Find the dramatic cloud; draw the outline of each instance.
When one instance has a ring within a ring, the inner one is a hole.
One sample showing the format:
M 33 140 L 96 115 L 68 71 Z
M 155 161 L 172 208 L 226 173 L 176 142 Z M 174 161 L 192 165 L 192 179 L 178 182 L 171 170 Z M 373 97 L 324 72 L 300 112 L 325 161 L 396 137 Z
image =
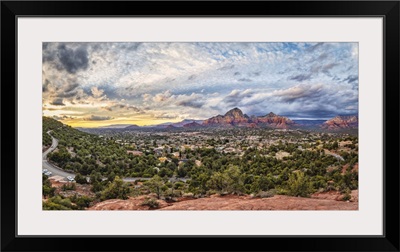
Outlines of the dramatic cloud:
M 181 95 L 182 96 L 177 96 L 176 99 L 177 100 L 176 105 L 180 106 L 196 108 L 201 108 L 205 103 L 204 97 L 202 95 L 194 94 L 194 93 L 189 96 Z
M 48 91 L 48 87 L 50 83 L 51 82 L 47 79 L 45 79 L 42 87 L 42 92 L 47 92 Z
M 68 48 L 65 44 L 61 44 L 58 48 L 58 56 L 60 60 L 60 61 L 66 70 L 70 73 L 75 73 L 79 70 L 82 69 L 86 69 L 88 65 L 88 54 L 86 50 L 83 46 L 76 49 L 72 49 Z
M 154 102 L 162 102 L 166 101 L 172 96 L 169 90 L 168 90 L 163 93 L 156 94 L 154 98 L 153 99 Z
M 62 90 L 66 93 L 68 93 L 72 91 L 78 87 L 79 87 L 79 84 L 75 83 L 70 83 L 72 84 L 67 84 L 64 90 Z
M 320 96 L 321 91 L 323 91 L 323 85 L 319 84 L 317 85 L 299 85 L 283 90 L 278 90 L 274 92 L 273 91 L 273 96 L 278 97 L 284 102 L 286 102 L 290 103 L 295 101 L 299 101 L 300 99 L 305 100 L 303 99 L 309 100 L 314 97 L 316 97 Z
M 154 117 L 154 118 L 159 119 L 169 119 L 167 120 L 173 119 L 177 119 L 181 118 L 179 114 L 175 113 L 163 113 L 159 114 L 156 114 Z
M 297 75 L 289 78 L 291 79 L 289 80 L 294 80 L 299 82 L 303 82 L 303 81 L 311 79 L 311 74 L 299 74 L 301 75 Z
M 322 67 L 322 72 L 326 73 L 331 69 L 340 64 L 334 63 L 330 63 Z
M 238 107 L 248 114 L 263 115 L 272 112 L 296 118 L 327 118 L 340 114 L 358 114 L 358 43 L 352 43 L 146 43 L 109 43 L 49 42 L 43 43 L 42 66 L 43 113 L 58 119 L 71 125 L 88 125 L 114 123 L 134 123 L 142 125 L 179 120 L 183 118 L 202 119 L 221 114 L 234 107 Z
M 99 116 L 91 115 L 91 116 L 84 118 L 84 120 L 91 121 L 100 121 L 109 120 L 113 118 L 109 116 Z
M 104 90 L 99 89 L 96 87 L 92 87 L 91 90 L 93 97 L 97 98 L 102 96 L 104 92 Z
M 352 82 L 358 81 L 358 76 L 352 75 L 349 76 L 345 79 L 343 80 L 346 81 L 349 83 L 353 83 Z
M 63 99 L 59 98 L 57 98 L 50 102 L 51 105 L 60 106 L 65 106 L 64 102 L 63 104 Z
M 243 103 L 245 98 L 249 98 L 253 97 L 254 93 L 249 89 L 247 89 L 243 91 L 239 90 L 234 90 L 225 97 L 223 98 L 222 103 L 226 104 L 228 108 L 229 107 L 234 107 Z

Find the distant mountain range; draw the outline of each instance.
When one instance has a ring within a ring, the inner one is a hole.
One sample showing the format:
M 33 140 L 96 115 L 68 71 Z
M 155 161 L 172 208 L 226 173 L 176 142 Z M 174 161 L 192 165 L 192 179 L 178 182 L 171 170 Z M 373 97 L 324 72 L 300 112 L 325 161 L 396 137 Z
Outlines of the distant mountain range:
M 110 129 L 120 129 L 131 128 L 138 127 L 140 126 L 129 124 L 112 124 L 114 125 L 101 126 L 97 128 Z
M 160 124 L 151 126 L 146 126 L 148 127 L 165 128 L 167 128 L 169 126 L 177 127 L 178 128 L 183 127 L 188 124 L 195 123 L 201 125 L 203 122 L 203 120 L 187 119 L 185 119 L 182 121 L 174 123 L 170 122 Z
M 331 130 L 348 129 L 354 129 L 358 128 L 358 116 L 354 115 L 350 116 L 337 116 L 329 120 L 292 120 L 286 117 L 275 114 L 271 112 L 263 116 L 249 116 L 245 114 L 238 108 L 234 108 L 222 115 L 218 115 L 205 120 L 185 119 L 182 121 L 173 123 L 169 122 L 156 125 L 146 126 L 141 126 L 130 124 L 117 124 L 99 127 L 96 129 L 113 129 L 117 130 L 121 129 L 128 130 L 132 130 L 144 128 L 157 129 L 196 128 L 210 128 L 214 127 L 221 128 L 239 127 L 256 128 L 276 128 L 280 129 L 301 128 L 307 128 Z
M 358 128 L 358 116 L 354 115 L 350 116 L 337 116 L 323 123 L 321 127 L 324 129 L 334 130 L 343 129 L 351 129 Z

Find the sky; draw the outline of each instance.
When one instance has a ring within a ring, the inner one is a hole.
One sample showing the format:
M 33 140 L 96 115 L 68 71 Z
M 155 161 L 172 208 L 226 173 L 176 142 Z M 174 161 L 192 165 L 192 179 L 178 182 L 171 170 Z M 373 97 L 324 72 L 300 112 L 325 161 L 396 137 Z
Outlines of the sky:
M 43 44 L 42 63 L 43 115 L 51 117 L 74 127 L 93 127 L 116 124 L 150 125 L 167 122 L 176 122 L 185 119 L 205 119 L 224 113 L 236 106 L 248 115 L 262 116 L 271 112 L 294 119 L 329 119 L 338 115 L 349 115 L 358 114 L 358 43 L 227 43 L 169 43 L 165 42 L 145 43 L 115 43 L 52 42 Z

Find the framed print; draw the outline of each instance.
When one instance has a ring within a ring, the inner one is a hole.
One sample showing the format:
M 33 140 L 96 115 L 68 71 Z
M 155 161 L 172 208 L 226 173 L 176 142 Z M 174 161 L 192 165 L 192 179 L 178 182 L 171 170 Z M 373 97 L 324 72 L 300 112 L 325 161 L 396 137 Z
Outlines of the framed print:
M 186 242 L 196 243 L 195 248 L 173 248 L 173 250 L 192 250 L 395 251 L 399 251 L 399 165 L 398 161 L 399 97 L 399 2 L 234 2 L 228 3 L 208 2 L 20 2 L 4 1 L 2 5 L 2 70 L 1 247 L 3 251 L 106 250 L 171 250 L 170 244 Z

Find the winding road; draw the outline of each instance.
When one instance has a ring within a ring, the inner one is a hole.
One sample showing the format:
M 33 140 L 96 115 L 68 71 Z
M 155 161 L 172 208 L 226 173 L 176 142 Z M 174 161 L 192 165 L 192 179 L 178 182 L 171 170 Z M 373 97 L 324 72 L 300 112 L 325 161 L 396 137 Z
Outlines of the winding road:
M 48 177 L 59 176 L 64 177 L 65 181 L 67 176 L 71 176 L 69 177 L 75 178 L 75 174 L 64 170 L 55 166 L 48 161 L 47 159 L 47 155 L 58 147 L 58 139 L 55 138 L 50 134 L 51 130 L 46 132 L 51 136 L 52 140 L 52 144 L 47 150 L 42 153 L 42 165 L 43 169 L 47 169 L 48 171 L 52 172 L 52 175 Z M 122 179 L 125 182 L 133 182 L 137 180 L 148 180 L 151 178 L 135 177 L 126 177 Z M 175 178 L 173 179 L 185 182 L 189 179 L 183 178 Z M 172 179 L 171 177 L 170 180 Z
M 331 152 L 330 151 L 325 149 L 325 154 L 330 155 L 336 158 L 341 161 L 344 161 L 344 158 L 341 156 L 335 153 Z
M 48 154 L 54 150 L 55 150 L 58 145 L 58 140 L 50 135 L 51 130 L 46 133 L 49 134 L 52 138 L 52 144 L 42 155 L 42 165 L 43 169 L 47 169 L 48 171 L 52 172 L 52 175 L 50 177 L 58 175 L 59 176 L 61 176 L 65 178 L 69 176 L 70 176 L 75 179 L 75 175 L 76 174 L 67 172 L 59 168 L 48 162 L 47 157 Z
M 329 155 L 331 155 L 338 159 L 342 161 L 344 161 L 344 158 L 341 156 L 337 154 L 333 153 L 329 153 Z

